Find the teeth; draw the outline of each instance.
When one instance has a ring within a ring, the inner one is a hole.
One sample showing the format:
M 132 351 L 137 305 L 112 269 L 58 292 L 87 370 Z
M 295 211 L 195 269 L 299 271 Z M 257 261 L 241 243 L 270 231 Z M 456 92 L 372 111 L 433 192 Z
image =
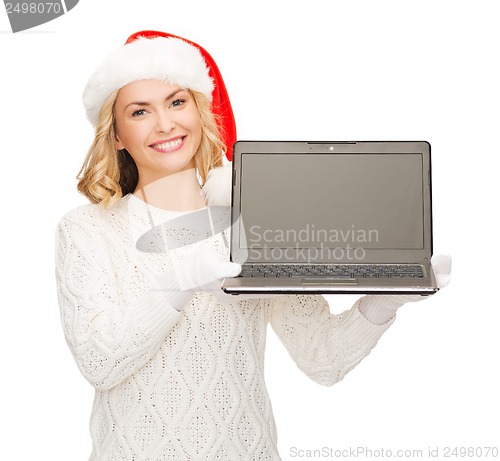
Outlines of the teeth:
M 165 150 L 173 148 L 177 146 L 182 142 L 182 138 L 177 139 L 177 140 L 160 144 L 155 144 L 153 147 L 160 149 Z

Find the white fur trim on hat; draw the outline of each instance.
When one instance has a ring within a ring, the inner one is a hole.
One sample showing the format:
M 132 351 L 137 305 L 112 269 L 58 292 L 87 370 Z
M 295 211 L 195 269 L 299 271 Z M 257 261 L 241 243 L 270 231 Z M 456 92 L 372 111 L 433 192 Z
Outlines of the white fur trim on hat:
M 202 189 L 202 195 L 209 206 L 231 206 L 231 200 L 232 170 L 231 163 L 224 166 L 211 169 L 208 174 L 206 181 Z
M 134 41 L 123 46 L 107 57 L 101 65 L 90 78 L 84 90 L 83 99 L 89 121 L 96 126 L 100 109 L 107 98 L 115 91 L 132 82 L 139 80 L 161 80 L 203 93 L 211 100 L 214 87 L 206 62 L 197 48 L 180 39 L 171 37 L 159 37 L 150 39 L 141 37 Z

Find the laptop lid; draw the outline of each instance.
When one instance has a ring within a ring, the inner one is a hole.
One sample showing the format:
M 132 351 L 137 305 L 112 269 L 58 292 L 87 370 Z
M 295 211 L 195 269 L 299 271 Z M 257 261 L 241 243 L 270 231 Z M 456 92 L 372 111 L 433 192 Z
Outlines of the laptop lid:
M 232 209 L 231 260 L 240 264 L 249 263 L 429 263 L 432 253 L 431 177 L 430 144 L 424 141 L 364 141 L 360 142 L 286 141 L 239 141 L 234 145 Z

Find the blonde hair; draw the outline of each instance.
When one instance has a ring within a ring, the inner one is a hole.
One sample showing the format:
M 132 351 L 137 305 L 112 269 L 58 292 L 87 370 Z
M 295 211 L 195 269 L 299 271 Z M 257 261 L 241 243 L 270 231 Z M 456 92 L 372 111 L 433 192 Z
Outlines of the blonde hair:
M 118 90 L 110 95 L 104 103 L 100 110 L 95 132 L 95 137 L 77 177 L 78 181 L 77 189 L 93 203 L 109 207 L 125 195 L 134 192 L 138 181 L 138 171 L 135 162 L 126 150 L 117 151 L 115 146 L 116 140 L 114 105 L 118 94 Z M 215 167 L 222 166 L 222 160 L 226 147 L 222 141 L 220 132 L 208 98 L 202 93 L 189 90 L 193 97 L 200 114 L 202 133 L 200 145 L 194 156 L 195 167 L 203 184 L 206 180 L 209 171 Z

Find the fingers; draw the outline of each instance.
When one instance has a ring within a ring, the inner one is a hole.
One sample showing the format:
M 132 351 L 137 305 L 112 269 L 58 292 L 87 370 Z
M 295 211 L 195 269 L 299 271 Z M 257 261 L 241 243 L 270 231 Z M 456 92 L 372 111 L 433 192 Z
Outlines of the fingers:
M 220 262 L 216 269 L 216 273 L 217 279 L 222 279 L 226 278 L 235 277 L 239 275 L 242 269 L 240 264 L 229 262 Z
M 447 254 L 441 255 L 434 255 L 431 260 L 432 266 L 436 277 L 437 283 L 440 288 L 443 288 L 451 281 L 452 260 L 451 256 Z
M 195 269 L 193 273 L 197 286 L 201 286 L 214 281 L 237 276 L 241 271 L 241 265 L 224 260 L 213 248 L 204 248 L 195 254 L 196 258 L 195 265 L 194 263 Z

